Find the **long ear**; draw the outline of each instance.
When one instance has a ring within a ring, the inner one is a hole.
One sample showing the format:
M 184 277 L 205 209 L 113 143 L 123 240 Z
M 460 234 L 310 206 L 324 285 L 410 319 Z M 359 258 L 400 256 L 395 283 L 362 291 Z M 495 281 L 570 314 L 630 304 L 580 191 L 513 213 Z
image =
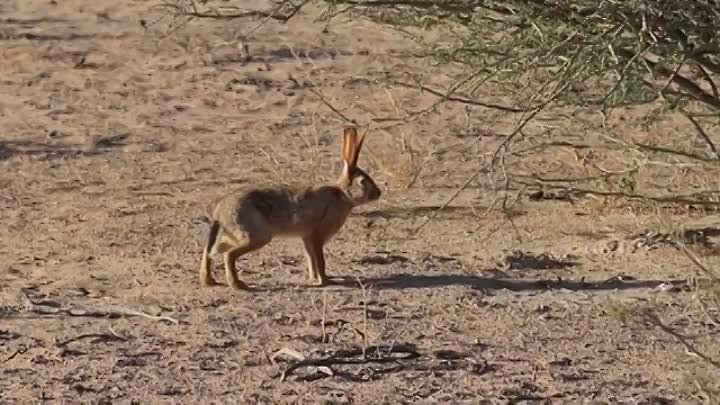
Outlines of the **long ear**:
M 358 144 L 358 137 L 356 128 L 352 127 L 345 127 L 343 135 L 343 141 L 342 156 L 343 160 L 348 164 L 348 168 L 354 168 L 356 165 L 359 152 L 359 148 L 362 144 L 362 138 L 360 138 Z
M 361 134 L 363 135 L 359 135 L 355 137 L 355 145 L 354 154 L 355 162 L 357 162 L 358 158 L 359 155 L 362 148 L 363 142 L 365 138 L 366 133 Z

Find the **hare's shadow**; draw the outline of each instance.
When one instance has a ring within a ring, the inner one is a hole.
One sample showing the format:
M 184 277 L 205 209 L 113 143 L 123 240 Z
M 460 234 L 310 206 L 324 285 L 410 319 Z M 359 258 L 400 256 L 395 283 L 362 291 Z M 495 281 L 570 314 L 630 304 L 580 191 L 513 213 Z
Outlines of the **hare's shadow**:
M 354 278 L 346 276 L 331 276 L 333 283 L 325 286 L 313 285 L 307 282 L 269 285 L 256 285 L 251 288 L 253 292 L 271 292 L 292 289 L 320 290 L 327 289 L 331 290 L 340 289 L 360 289 L 360 282 L 364 287 L 376 290 L 399 290 L 440 288 L 456 286 L 466 287 L 476 290 L 506 290 L 516 292 L 559 290 L 582 291 L 652 289 L 664 285 L 677 289 L 686 286 L 685 280 L 661 280 L 651 279 L 645 280 L 625 279 L 618 277 L 597 281 L 587 281 L 583 278 L 579 280 L 542 278 L 538 279 L 502 279 L 476 276 L 465 274 L 415 274 L 402 273 L 381 277 L 366 277 Z
M 514 278 L 499 272 L 505 277 L 480 276 L 471 274 L 446 272 L 416 273 L 399 273 L 378 277 L 357 277 L 329 274 L 332 284 L 324 286 L 313 285 L 306 280 L 296 283 L 255 286 L 254 291 L 275 291 L 289 289 L 326 289 L 371 287 L 376 290 L 400 290 L 438 288 L 457 286 L 478 290 L 506 290 L 515 292 L 556 290 L 585 291 L 651 289 L 663 286 L 676 291 L 687 286 L 684 280 L 664 280 L 652 279 L 640 280 L 630 277 L 617 276 L 602 280 L 591 280 L 572 278 L 549 277 L 537 278 L 524 277 Z M 520 252 L 516 252 L 506 257 L 505 264 L 518 276 L 517 270 L 567 270 L 577 265 L 577 258 L 572 256 L 556 258 L 544 254 L 538 255 Z M 367 256 L 358 261 L 361 265 L 374 264 L 386 265 L 394 263 L 407 263 L 411 260 L 401 255 L 388 254 Z M 432 256 L 430 260 L 452 262 L 456 259 Z M 484 270 L 485 274 L 498 274 L 497 268 Z
M 438 288 L 454 286 L 463 286 L 478 290 L 507 290 L 516 292 L 548 290 L 572 290 L 570 291 L 648 289 L 655 288 L 663 284 L 675 286 L 684 285 L 684 281 L 670 280 L 627 280 L 617 277 L 599 281 L 587 281 L 583 278 L 579 280 L 558 278 L 554 279 L 547 278 L 533 279 L 502 279 L 483 277 L 465 274 L 442 274 L 424 275 L 402 273 L 383 277 L 373 277 L 362 280 L 363 284 L 372 285 L 374 289 L 391 290 L 398 290 L 428 288 Z M 346 286 L 357 285 L 357 281 L 352 280 L 339 283 Z

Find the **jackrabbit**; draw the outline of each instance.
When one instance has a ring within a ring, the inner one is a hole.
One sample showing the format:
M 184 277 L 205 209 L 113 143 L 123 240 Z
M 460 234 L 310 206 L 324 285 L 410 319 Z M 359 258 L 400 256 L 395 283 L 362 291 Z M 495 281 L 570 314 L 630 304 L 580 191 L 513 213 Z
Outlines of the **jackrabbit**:
M 216 253 L 223 253 L 227 285 L 235 289 L 248 289 L 247 285 L 238 279 L 235 269 L 235 262 L 240 256 L 261 248 L 277 236 L 297 236 L 303 240 L 309 277 L 315 285 L 323 286 L 331 283 L 326 273 L 323 247 L 342 227 L 351 211 L 356 206 L 380 199 L 381 192 L 371 177 L 357 166 L 358 157 L 365 137 L 358 135 L 356 128 L 344 128 L 342 152 L 343 167 L 339 178 L 333 183 L 307 188 L 296 188 L 284 186 L 277 186 L 266 188 L 254 188 L 225 196 L 217 204 L 212 214 L 209 236 L 203 252 L 200 273 L 201 284 L 206 286 L 216 284 L 210 273 L 211 261 L 209 256 Z

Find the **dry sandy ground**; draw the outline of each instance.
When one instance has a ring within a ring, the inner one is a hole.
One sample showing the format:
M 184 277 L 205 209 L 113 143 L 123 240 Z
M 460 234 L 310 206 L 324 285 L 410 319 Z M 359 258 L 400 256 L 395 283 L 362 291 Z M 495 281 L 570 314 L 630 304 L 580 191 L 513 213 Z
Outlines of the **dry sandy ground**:
M 316 97 L 318 92 L 340 112 L 366 125 L 371 117 L 398 117 L 436 102 L 434 95 L 383 83 L 389 78 L 408 80 L 404 73 L 413 73 L 439 88 L 453 79 L 453 68 L 437 67 L 415 56 L 416 46 L 400 33 L 361 19 L 337 18 L 324 33 L 312 7 L 286 25 L 270 22 L 248 38 L 249 62 L 230 42 L 233 32 L 250 30 L 257 21 L 196 21 L 166 38 L 162 23 L 145 30 L 139 20 L 152 21 L 151 2 L 13 0 L 0 3 L 0 222 L 4 230 L 0 236 L 0 402 L 4 404 L 72 400 L 94 403 L 241 403 L 245 404 L 316 403 L 564 403 L 653 404 L 690 403 L 697 391 L 695 382 L 715 377 L 673 337 L 650 326 L 621 323 L 624 311 L 638 305 L 653 306 L 664 323 L 684 331 L 693 346 L 718 359 L 713 327 L 682 283 L 694 270 L 685 256 L 666 244 L 631 237 L 641 232 L 675 225 L 712 226 L 712 215 L 633 210 L 591 199 L 575 202 L 521 200 L 514 208 L 512 225 L 501 211 L 490 209 L 496 184 L 483 174 L 452 204 L 415 232 L 494 149 L 511 122 L 491 119 L 490 112 L 449 104 L 406 123 L 383 121 L 372 127 L 361 162 L 385 189 L 381 202 L 359 209 L 327 249 L 329 272 L 340 280 L 338 287 L 308 287 L 300 242 L 284 239 L 238 261 L 242 279 L 258 290 L 236 293 L 223 286 L 200 288 L 196 273 L 207 232 L 206 213 L 212 201 L 234 188 L 258 181 L 327 180 L 336 175 L 342 120 Z M 531 172 L 560 174 L 573 168 L 572 153 L 557 149 L 515 163 Z M 323 367 L 300 367 L 281 381 L 280 373 L 296 360 L 288 356 L 269 357 L 284 348 L 315 358 L 355 359 Z M 560 117 L 553 125 L 573 140 L 592 132 Z M 709 241 L 701 258 L 710 265 L 720 264 Z M 368 361 L 349 351 L 367 345 Z

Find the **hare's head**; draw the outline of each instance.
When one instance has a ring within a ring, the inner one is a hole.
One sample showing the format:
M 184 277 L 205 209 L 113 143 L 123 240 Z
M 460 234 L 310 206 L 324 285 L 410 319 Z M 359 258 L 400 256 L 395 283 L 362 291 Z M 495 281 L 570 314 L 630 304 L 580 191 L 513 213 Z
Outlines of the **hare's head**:
M 371 177 L 363 170 L 356 166 L 365 135 L 358 135 L 356 128 L 352 127 L 344 128 L 342 152 L 343 166 L 342 172 L 338 180 L 338 185 L 347 194 L 354 206 L 363 204 L 374 201 L 380 198 L 381 192 Z

